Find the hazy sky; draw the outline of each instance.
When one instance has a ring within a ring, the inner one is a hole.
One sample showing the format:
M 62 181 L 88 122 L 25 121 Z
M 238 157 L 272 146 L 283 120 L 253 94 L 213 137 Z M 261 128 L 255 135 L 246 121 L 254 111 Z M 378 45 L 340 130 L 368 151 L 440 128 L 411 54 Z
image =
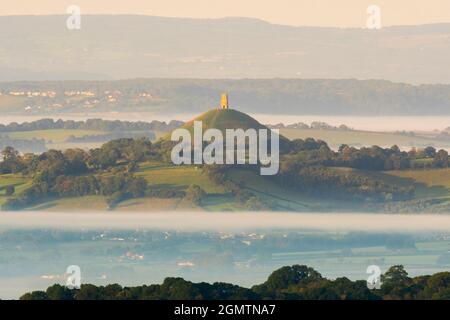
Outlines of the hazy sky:
M 366 25 L 367 15 L 366 10 L 369 5 L 375 4 L 381 8 L 383 26 L 450 22 L 450 0 L 188 0 L 38 0 L 1 0 L 0 15 L 45 14 L 65 14 L 67 5 L 78 5 L 83 13 L 98 14 L 135 14 L 180 17 L 209 18 L 217 18 L 231 16 L 251 17 L 258 18 L 275 23 L 294 25 L 353 27 L 362 27 Z

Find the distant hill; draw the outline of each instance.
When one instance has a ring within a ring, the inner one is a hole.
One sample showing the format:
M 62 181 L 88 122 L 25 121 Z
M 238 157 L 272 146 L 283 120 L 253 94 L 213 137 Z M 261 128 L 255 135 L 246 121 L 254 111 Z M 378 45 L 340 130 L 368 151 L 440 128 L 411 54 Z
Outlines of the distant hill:
M 0 82 L 0 111 L 2 115 L 11 114 L 30 115 L 46 117 L 55 117 L 59 114 L 75 113 L 84 114 L 88 112 L 92 118 L 99 117 L 105 112 L 145 112 L 154 113 L 151 119 L 159 119 L 158 116 L 168 115 L 175 120 L 176 114 L 183 113 L 196 114 L 217 105 L 220 92 L 229 92 L 232 107 L 248 113 L 299 115 L 379 115 L 383 116 L 398 115 L 450 115 L 450 85 L 414 85 L 378 80 L 369 80 L 281 79 L 257 79 L 227 80 L 192 79 L 132 79 L 115 81 L 80 81 Z
M 183 78 L 336 78 L 379 79 L 410 83 L 450 83 L 450 72 L 443 72 L 450 63 L 449 24 L 394 27 L 388 27 L 378 31 L 359 29 L 349 29 L 287 26 L 271 24 L 260 20 L 244 18 L 204 19 L 170 18 L 130 15 L 83 15 L 81 30 L 72 32 L 66 29 L 66 15 L 56 16 L 0 16 L 0 37 L 2 44 L 0 52 L 0 81 L 33 80 L 102 80 L 144 77 Z

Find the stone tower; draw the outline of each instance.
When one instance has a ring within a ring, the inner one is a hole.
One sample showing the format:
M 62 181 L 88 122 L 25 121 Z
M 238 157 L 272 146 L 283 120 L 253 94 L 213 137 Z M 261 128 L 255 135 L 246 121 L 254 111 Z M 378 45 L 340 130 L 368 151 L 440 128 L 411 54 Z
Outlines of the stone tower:
M 225 109 L 225 110 L 229 108 L 228 94 L 224 93 L 222 93 L 221 98 L 221 100 L 220 105 L 221 109 Z

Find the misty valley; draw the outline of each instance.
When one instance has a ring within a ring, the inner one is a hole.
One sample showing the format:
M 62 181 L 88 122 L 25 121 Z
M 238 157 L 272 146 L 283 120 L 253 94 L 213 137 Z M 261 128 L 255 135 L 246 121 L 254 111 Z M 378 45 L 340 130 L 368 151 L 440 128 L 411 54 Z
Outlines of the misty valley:
M 102 7 L 99 0 L 81 0 L 67 7 L 56 2 L 23 0 L 23 4 L 2 3 L 0 17 L 0 266 L 0 300 L 22 300 L 13 306 L 16 316 L 29 299 L 51 304 L 42 314 L 65 314 L 81 310 L 82 301 L 59 313 L 51 300 L 147 300 L 129 307 L 91 308 L 128 318 L 143 305 L 146 315 L 156 319 L 239 317 L 289 320 L 309 305 L 292 300 L 450 300 L 450 73 L 445 71 L 450 62 L 450 4 L 441 0 L 418 0 L 411 6 L 406 0 L 386 1 L 368 6 L 360 1 L 297 0 L 259 1 L 216 0 L 213 7 L 204 0 L 113 1 Z M 326 308 L 310 302 L 317 318 L 324 311 L 336 312 L 345 302 Z M 376 305 L 365 308 L 381 318 L 389 314 Z M 417 305 L 412 304 L 402 310 L 404 318 Z M 79 314 L 95 318 L 92 310 Z
M 75 264 L 80 266 L 83 283 L 102 285 L 117 283 L 128 286 L 161 283 L 165 277 L 179 277 L 196 282 L 228 282 L 247 287 L 263 282 L 272 271 L 283 266 L 300 264 L 312 267 L 328 278 L 347 277 L 353 280 L 365 280 L 370 275 L 366 273 L 367 265 L 378 265 L 383 272 L 393 265 L 403 264 L 410 275 L 429 274 L 445 270 L 450 266 L 450 234 L 443 232 L 414 233 L 402 232 L 336 232 L 313 230 L 256 230 L 236 232 L 201 232 L 166 230 L 128 230 L 104 229 L 92 230 L 22 229 L 11 228 L 0 231 L 0 298 L 16 298 L 28 291 L 45 288 L 55 283 L 65 284 L 67 277 L 65 273 L 67 266 Z

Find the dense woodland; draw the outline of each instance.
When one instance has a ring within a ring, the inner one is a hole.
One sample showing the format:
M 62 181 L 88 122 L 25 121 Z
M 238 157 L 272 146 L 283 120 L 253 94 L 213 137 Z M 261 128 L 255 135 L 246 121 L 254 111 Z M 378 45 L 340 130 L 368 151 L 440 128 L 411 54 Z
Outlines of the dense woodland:
M 55 197 L 94 195 L 100 194 L 106 196 L 111 207 L 126 199 L 145 196 L 170 197 L 186 197 L 195 204 L 200 204 L 204 192 L 194 185 L 186 191 L 160 192 L 156 189 L 147 187 L 147 181 L 134 175 L 141 162 L 150 160 L 170 163 L 170 152 L 174 142 L 162 140 L 154 143 L 145 138 L 135 139 L 130 138 L 110 141 L 101 147 L 87 151 L 79 149 L 69 149 L 65 151 L 49 150 L 39 155 L 33 154 L 21 154 L 11 147 L 5 148 L 2 153 L 3 160 L 0 164 L 0 174 L 12 173 L 32 177 L 32 186 L 19 195 L 9 198 L 2 208 L 11 210 L 24 208 L 44 199 Z M 288 186 L 303 192 L 319 195 L 325 194 L 332 197 L 371 202 L 403 200 L 411 199 L 414 194 L 413 186 L 404 187 L 386 183 L 378 179 L 360 175 L 357 170 L 346 171 L 345 168 L 373 171 L 431 168 L 444 168 L 449 166 L 448 152 L 430 147 L 420 150 L 402 151 L 396 146 L 384 149 L 379 147 L 357 149 L 353 147 L 343 146 L 336 152 L 330 149 L 325 142 L 312 139 L 284 141 L 280 162 L 280 173 L 271 179 L 283 186 Z M 270 203 L 264 203 L 245 188 L 245 181 L 230 181 L 227 171 L 235 167 L 229 164 L 219 166 L 204 166 L 203 171 L 213 179 L 226 186 L 231 193 L 250 209 L 270 208 Z M 258 166 L 247 166 L 247 170 L 255 170 Z
M 271 299 L 294 300 L 413 300 L 417 299 L 436 300 L 450 300 L 450 272 L 443 272 L 428 276 L 410 277 L 402 265 L 392 266 L 381 278 L 382 284 L 380 289 L 369 290 L 366 281 L 352 281 L 345 277 L 332 280 L 326 279 L 317 271 L 304 265 L 295 265 L 293 266 L 283 267 L 273 272 L 263 284 L 256 285 L 249 289 L 226 283 L 193 283 L 180 278 L 166 278 L 161 285 L 146 285 L 135 287 L 123 287 L 117 284 L 99 287 L 91 284 L 83 284 L 80 289 L 72 289 L 56 284 L 50 287 L 45 291 L 36 291 L 24 294 L 20 299 L 24 300 L 254 300 Z

